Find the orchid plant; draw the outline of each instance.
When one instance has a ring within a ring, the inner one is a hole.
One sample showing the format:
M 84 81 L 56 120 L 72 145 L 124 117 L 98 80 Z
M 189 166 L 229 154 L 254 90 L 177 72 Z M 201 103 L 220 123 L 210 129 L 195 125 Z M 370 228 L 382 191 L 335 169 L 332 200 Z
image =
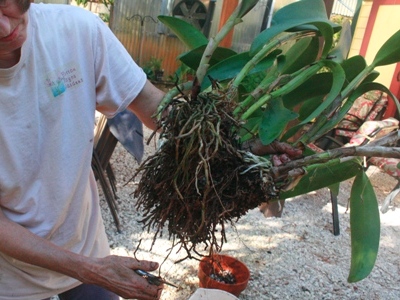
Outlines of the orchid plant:
M 382 155 L 398 157 L 397 151 L 377 151 L 369 146 L 336 149 L 316 154 L 307 146 L 331 130 L 342 120 L 357 98 L 371 90 L 379 90 L 389 95 L 400 109 L 397 99 L 388 88 L 374 81 L 377 77 L 376 67 L 400 62 L 400 31 L 396 32 L 379 50 L 372 63 L 368 65 L 362 56 L 347 57 L 351 41 L 350 24 L 338 25 L 328 20 L 323 0 L 302 0 L 286 6 L 275 13 L 271 27 L 263 31 L 255 38 L 248 51 L 240 53 L 219 46 L 220 42 L 234 26 L 241 22 L 243 17 L 257 4 L 258 0 L 242 0 L 221 30 L 213 37 L 207 38 L 197 29 L 180 19 L 168 16 L 159 16 L 159 20 L 172 31 L 190 50 L 177 57 L 181 62 L 194 70 L 197 74 L 193 81 L 178 83 L 176 88 L 170 90 L 159 107 L 158 116 L 181 94 L 194 98 L 213 95 L 216 100 L 223 97 L 225 102 L 233 105 L 231 118 L 235 120 L 235 132 L 240 144 L 257 137 L 265 146 L 276 140 L 289 142 L 304 149 L 305 157 L 279 167 L 272 167 L 268 157 L 251 157 L 257 167 L 265 165 L 275 181 L 277 193 L 276 199 L 283 199 L 334 185 L 355 176 L 350 198 L 351 247 L 351 264 L 348 282 L 354 282 L 364 279 L 373 269 L 379 248 L 380 226 L 378 203 L 372 186 L 364 171 L 361 157 Z M 341 31 L 340 40 L 333 48 L 334 34 Z M 201 195 L 200 186 L 201 178 L 196 177 L 196 190 Z M 397 135 L 392 135 L 390 141 L 397 141 Z

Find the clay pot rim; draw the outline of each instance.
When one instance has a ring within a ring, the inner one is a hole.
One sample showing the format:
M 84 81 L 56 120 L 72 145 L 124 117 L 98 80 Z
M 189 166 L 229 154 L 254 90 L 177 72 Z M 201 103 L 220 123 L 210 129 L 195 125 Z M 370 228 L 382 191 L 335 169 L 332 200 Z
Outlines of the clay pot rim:
M 237 262 L 242 265 L 243 268 L 246 273 L 246 275 L 242 281 L 238 281 L 233 285 L 241 285 L 247 283 L 249 280 L 250 275 L 250 271 L 246 265 L 246 264 L 241 261 L 238 259 L 232 256 L 224 254 L 214 254 L 211 256 L 204 256 L 201 260 L 199 266 L 203 271 L 204 273 L 204 268 L 201 266 L 207 264 L 211 257 L 223 257 L 231 259 Z M 218 283 L 228 286 L 232 285 L 232 284 L 221 282 Z M 216 281 L 214 280 L 210 278 L 211 280 Z

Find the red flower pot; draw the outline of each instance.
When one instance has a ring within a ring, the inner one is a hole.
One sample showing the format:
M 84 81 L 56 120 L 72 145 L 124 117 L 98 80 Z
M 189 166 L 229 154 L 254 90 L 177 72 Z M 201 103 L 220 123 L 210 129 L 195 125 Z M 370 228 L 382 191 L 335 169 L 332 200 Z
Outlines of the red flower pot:
M 218 289 L 226 291 L 238 297 L 243 290 L 247 287 L 248 281 L 250 277 L 250 273 L 246 265 L 234 258 L 226 255 L 215 254 L 213 257 L 204 257 L 200 262 L 198 272 L 199 282 L 199 286 L 203 288 Z M 221 268 L 225 271 L 230 272 L 234 277 L 236 282 L 232 284 L 220 282 L 210 277 L 210 275 L 218 272 Z

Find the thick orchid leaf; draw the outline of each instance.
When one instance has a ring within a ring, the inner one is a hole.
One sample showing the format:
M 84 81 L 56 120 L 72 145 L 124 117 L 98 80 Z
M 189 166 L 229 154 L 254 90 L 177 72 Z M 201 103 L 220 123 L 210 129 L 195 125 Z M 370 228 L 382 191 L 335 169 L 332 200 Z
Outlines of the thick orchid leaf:
M 242 0 L 240 4 L 240 10 L 238 14 L 238 18 L 242 18 L 244 16 L 257 4 L 259 0 Z
M 306 24 L 304 25 L 300 25 L 289 29 L 287 32 L 291 32 L 306 31 L 315 31 L 318 29 L 313 25 Z M 328 22 L 332 28 L 334 33 L 336 33 L 340 31 L 342 27 L 339 25 L 328 20 Z
M 341 92 L 344 83 L 346 78 L 346 74 L 340 64 L 334 62 L 329 60 L 325 60 L 324 63 L 332 72 L 333 76 L 332 86 L 328 95 L 319 107 L 311 114 L 305 119 L 300 124 L 305 124 L 309 122 L 320 115 L 337 97 Z
M 344 61 L 347 57 L 351 46 L 352 40 L 351 27 L 350 22 L 346 20 L 342 25 L 342 29 L 340 35 L 339 41 L 338 42 L 334 49 L 329 52 L 329 57 L 334 61 L 338 63 L 340 63 Z
M 400 113 L 400 103 L 398 99 L 395 94 L 392 93 L 392 91 L 382 84 L 375 82 L 367 82 L 363 84 L 367 84 L 372 88 L 369 90 L 377 90 L 385 93 L 389 95 L 389 96 L 394 102 L 399 113 Z
M 333 44 L 333 38 L 334 32 L 331 23 L 322 21 L 318 21 L 320 22 L 314 22 L 308 23 L 315 26 L 323 37 L 324 39 L 324 45 L 322 53 L 322 57 L 325 57 L 329 52 Z
M 323 0 L 303 0 L 301 1 L 297 1 L 285 6 L 274 14 L 272 21 L 272 25 L 281 24 L 287 23 L 289 18 L 290 19 L 299 25 L 309 23 L 313 20 L 324 20 L 328 21 L 325 4 Z M 291 25 L 290 28 L 295 26 Z
M 201 46 L 196 48 L 188 52 L 182 54 L 178 56 L 178 59 L 185 64 L 191 68 L 195 70 L 197 69 L 200 63 L 203 54 L 207 46 L 208 45 L 203 45 Z M 210 61 L 209 62 L 211 66 L 217 63 L 237 54 L 236 52 L 228 48 L 218 47 L 214 52 Z
M 251 56 L 255 55 L 262 47 L 279 34 L 290 29 L 298 26 L 307 24 L 313 26 L 307 27 L 307 31 L 311 29 L 314 31 L 319 30 L 326 41 L 323 53 L 326 54 L 332 45 L 333 33 L 332 23 L 328 20 L 324 3 L 322 0 L 304 0 L 289 4 L 277 11 L 272 20 L 272 26 L 259 34 L 254 40 L 251 46 L 250 53 Z
M 328 72 L 323 72 L 325 73 L 320 73 L 316 74 L 310 78 L 300 86 L 295 89 L 289 93 L 283 96 L 284 104 L 287 108 L 293 108 L 299 104 L 311 98 L 318 96 L 325 96 L 330 90 L 332 86 L 333 77 L 332 73 Z
M 358 157 L 353 159 L 341 161 L 340 159 L 333 159 L 323 164 L 312 165 L 305 168 L 306 174 L 300 180 L 296 186 L 293 189 L 280 193 L 280 199 L 285 199 L 308 193 L 346 180 L 355 176 L 362 168 L 361 161 Z
M 344 118 L 346 114 L 354 104 L 355 100 L 364 94 L 370 91 L 381 91 L 388 94 L 392 98 L 395 103 L 398 110 L 400 113 L 400 106 L 399 102 L 396 97 L 388 88 L 383 85 L 379 83 L 373 82 L 364 82 L 352 92 L 346 101 L 342 106 L 337 114 L 335 118 L 331 118 L 323 128 L 322 131 L 328 131 L 333 128 Z
M 381 91 L 392 95 L 391 91 L 381 84 L 376 82 L 367 82 L 362 84 L 351 94 L 346 102 L 342 107 L 350 109 L 354 103 L 356 99 L 368 92 L 371 91 Z M 338 115 L 344 117 L 344 113 L 343 115 Z
M 367 75 L 363 81 L 364 82 L 371 82 L 378 78 L 380 74 L 380 73 L 374 70 L 370 72 L 371 73 Z
M 265 145 L 269 144 L 281 135 L 282 132 L 289 122 L 297 118 L 298 114 L 284 107 L 282 99 L 278 98 L 280 99 L 275 99 L 269 102 L 268 106 L 262 118 L 260 126 L 259 135 L 261 142 Z
M 158 19 L 174 33 L 189 49 L 194 49 L 207 44 L 208 40 L 203 33 L 196 28 L 190 24 L 178 18 L 169 16 L 158 16 Z
M 341 96 L 340 95 L 341 90 L 337 88 L 340 85 L 334 86 L 333 75 L 332 73 L 320 73 L 315 75 L 299 87 L 284 97 L 285 101 L 284 102 L 285 106 L 292 109 L 295 105 L 303 103 L 301 107 L 299 119 L 301 122 L 287 130 L 282 137 L 282 141 L 286 141 L 297 133 L 304 125 L 320 115 L 323 111 L 322 108 L 326 107 L 333 102 L 336 98 Z M 320 100 L 324 98 L 324 102 Z M 335 99 L 333 96 L 336 94 Z M 343 74 L 340 75 L 342 78 Z
M 299 92 L 293 97 L 297 97 L 298 101 L 304 101 L 311 98 L 328 93 L 328 95 L 324 101 L 306 117 L 302 116 L 303 119 L 301 123 L 291 128 L 283 135 L 282 139 L 287 140 L 292 136 L 304 125 L 320 115 L 340 94 L 346 78 L 346 75 L 342 67 L 338 64 L 329 60 L 325 60 L 320 63 L 322 63 L 333 71 L 325 75 L 321 75 L 325 73 L 315 75 L 291 93 Z M 314 84 L 310 84 L 310 80 L 320 80 L 322 76 L 326 76 L 326 82 L 322 81 L 320 85 L 315 81 Z M 290 108 L 294 104 L 293 99 L 285 100 L 285 105 L 289 100 L 292 104 L 286 106 Z M 285 99 L 289 99 L 286 96 Z M 308 103 L 304 105 L 310 105 Z M 325 90 L 329 89 L 328 92 Z
M 357 282 L 367 277 L 373 269 L 378 254 L 380 235 L 380 220 L 378 204 L 375 193 L 367 175 L 363 171 L 357 174 L 352 187 L 350 198 L 350 219 L 351 241 L 351 261 L 350 272 L 348 278 L 348 282 Z
M 324 96 L 325 95 L 317 95 L 317 96 L 307 99 L 301 106 L 299 110 L 299 118 L 297 118 L 301 121 L 307 118 L 311 113 L 317 109 L 319 105 L 323 102 Z
M 230 56 L 228 59 L 223 60 L 209 68 L 207 75 L 204 79 L 202 83 L 202 89 L 203 89 L 211 84 L 210 80 L 208 76 L 219 81 L 234 78 L 240 71 L 249 61 L 251 58 L 248 52 L 244 52 L 239 54 Z M 266 57 L 257 64 L 249 73 L 249 75 L 252 74 L 269 69 L 273 64 L 277 57 L 281 52 L 281 50 L 277 50 L 272 52 Z
M 346 74 L 346 81 L 347 83 L 352 81 L 353 79 L 357 77 L 357 75 L 367 67 L 366 61 L 365 61 L 364 57 L 358 55 L 350 58 L 342 62 L 341 64 Z
M 376 55 L 372 64 L 374 67 L 379 66 L 387 65 L 399 62 L 400 60 L 400 30 L 399 30 L 388 39 L 380 49 Z
M 319 50 L 319 38 L 305 38 L 301 39 L 297 42 L 289 49 L 285 55 L 286 60 L 282 70 L 281 71 L 282 74 L 288 74 L 292 73 L 313 62 L 314 62 L 317 57 Z

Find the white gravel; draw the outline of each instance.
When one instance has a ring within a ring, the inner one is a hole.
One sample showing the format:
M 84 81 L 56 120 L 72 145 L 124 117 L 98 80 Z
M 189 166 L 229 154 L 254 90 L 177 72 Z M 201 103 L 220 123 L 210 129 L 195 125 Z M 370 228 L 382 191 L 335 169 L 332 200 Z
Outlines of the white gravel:
M 240 295 L 239 299 L 400 299 L 400 264 L 398 253 L 400 246 L 400 209 L 391 210 L 381 216 L 381 244 L 375 268 L 368 278 L 358 283 L 352 284 L 346 283 L 350 264 L 349 214 L 345 211 L 350 189 L 350 182 L 342 183 L 339 199 L 340 225 L 341 234 L 337 237 L 332 234 L 331 204 L 328 190 L 324 189 L 305 195 L 287 200 L 282 218 L 265 218 L 258 209 L 252 210 L 237 223 L 236 228 L 227 228 L 228 243 L 224 245 L 222 253 L 233 256 L 244 262 L 250 270 L 251 276 L 248 287 Z M 118 144 L 111 160 L 117 179 L 119 215 L 123 232 L 118 234 L 103 196 L 101 194 L 103 213 L 111 248 L 113 254 L 133 256 L 138 244 L 142 240 L 140 250 L 136 251 L 136 258 L 155 260 L 162 263 L 170 250 L 170 243 L 167 237 L 158 239 L 151 252 L 149 251 L 152 241 L 152 233 L 143 232 L 139 223 L 140 216 L 134 207 L 134 200 L 131 194 L 135 188 L 134 182 L 127 183 L 137 167 L 135 160 Z M 178 285 L 178 289 L 166 286 L 161 299 L 188 299 L 198 287 L 197 271 L 198 260 L 186 260 L 178 264 L 173 263 L 186 254 L 174 251 L 162 265 L 161 274 L 167 280 Z M 375 168 L 368 170 L 380 202 L 385 196 L 395 184 L 395 180 Z M 155 148 L 153 144 L 145 148 L 147 153 L 152 153 Z M 396 204 L 400 203 L 397 197 Z

